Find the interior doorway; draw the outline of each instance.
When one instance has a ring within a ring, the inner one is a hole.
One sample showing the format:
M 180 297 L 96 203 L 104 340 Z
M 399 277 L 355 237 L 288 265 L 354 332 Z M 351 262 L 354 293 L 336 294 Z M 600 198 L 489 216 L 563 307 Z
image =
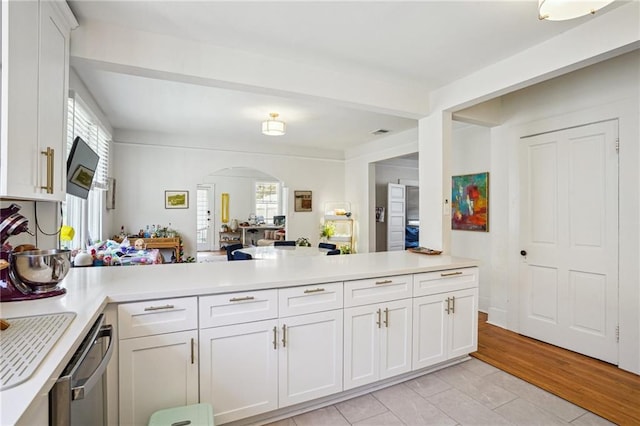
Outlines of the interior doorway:
M 375 244 L 372 251 L 389 251 L 389 227 L 392 220 L 398 220 L 402 222 L 394 224 L 395 232 L 395 238 L 394 249 L 404 250 L 406 246 L 408 231 L 411 244 L 417 244 L 419 236 L 419 215 L 418 152 L 402 156 L 379 161 L 372 164 L 375 170 L 375 203 L 376 217 L 372 227 L 374 232 L 370 233 L 370 237 Z M 394 215 L 389 204 L 389 184 L 401 185 L 403 189 L 402 211 Z
M 197 244 L 198 252 L 207 251 L 225 253 L 219 250 L 232 238 L 237 238 L 242 232 L 230 234 L 231 228 L 223 232 L 221 225 L 225 224 L 230 227 L 232 222 L 235 224 L 248 223 L 251 217 L 263 217 L 266 224 L 272 223 L 273 215 L 287 215 L 287 209 L 289 192 L 282 181 L 275 177 L 259 170 L 247 167 L 231 167 L 215 171 L 203 178 L 203 183 L 198 185 Z M 277 206 L 266 210 L 259 203 L 260 198 L 256 183 L 275 182 L 279 189 L 276 202 Z M 228 194 L 228 218 L 223 223 L 221 199 L 222 194 Z M 285 232 L 289 229 L 285 219 Z

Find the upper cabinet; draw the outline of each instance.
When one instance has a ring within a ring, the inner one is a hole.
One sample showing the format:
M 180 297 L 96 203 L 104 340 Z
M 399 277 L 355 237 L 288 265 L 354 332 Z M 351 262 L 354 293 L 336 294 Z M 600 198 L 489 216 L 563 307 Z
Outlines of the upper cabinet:
M 66 124 L 69 65 L 69 47 L 70 31 L 79 25 L 65 1 L 59 0 L 28 1 L 2 1 L 2 62 L 0 122 L 0 197 L 54 201 L 63 201 L 66 193 Z

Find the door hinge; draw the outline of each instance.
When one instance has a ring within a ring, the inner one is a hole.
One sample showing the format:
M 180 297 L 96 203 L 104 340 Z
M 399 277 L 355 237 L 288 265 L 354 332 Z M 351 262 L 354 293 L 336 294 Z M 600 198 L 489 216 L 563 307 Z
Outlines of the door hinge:
M 618 344 L 619 342 L 620 333 L 620 329 L 619 325 L 616 325 L 615 333 L 616 341 Z
M 617 153 L 619 153 L 619 138 L 616 138 L 615 148 Z

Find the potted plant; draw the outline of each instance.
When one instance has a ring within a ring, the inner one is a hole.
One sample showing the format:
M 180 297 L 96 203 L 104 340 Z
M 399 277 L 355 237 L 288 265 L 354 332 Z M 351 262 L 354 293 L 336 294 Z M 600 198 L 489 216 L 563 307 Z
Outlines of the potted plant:
M 304 237 L 303 237 L 296 239 L 296 245 L 299 246 L 306 247 L 310 247 L 311 245 L 308 239 Z
M 335 225 L 330 222 L 326 222 L 328 223 L 324 223 L 321 227 L 320 237 L 325 241 L 327 240 L 333 236 L 335 232 Z

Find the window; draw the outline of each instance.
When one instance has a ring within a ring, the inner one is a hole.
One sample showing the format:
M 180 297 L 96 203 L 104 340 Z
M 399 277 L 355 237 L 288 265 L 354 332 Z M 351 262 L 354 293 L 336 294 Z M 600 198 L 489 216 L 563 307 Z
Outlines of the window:
M 280 183 L 276 182 L 255 182 L 255 208 L 256 216 L 263 216 L 267 224 L 273 224 L 273 215 L 280 215 Z
M 102 126 L 91 111 L 81 100 L 75 93 L 68 101 L 67 134 L 67 157 L 76 136 L 80 136 L 99 156 L 99 161 L 87 201 L 72 195 L 67 194 L 65 203 L 63 203 L 63 220 L 64 224 L 71 226 L 75 229 L 75 238 L 70 242 L 62 242 L 62 245 L 72 248 L 84 248 L 88 240 L 101 240 L 103 236 L 103 216 L 109 161 L 109 143 L 112 137 Z

